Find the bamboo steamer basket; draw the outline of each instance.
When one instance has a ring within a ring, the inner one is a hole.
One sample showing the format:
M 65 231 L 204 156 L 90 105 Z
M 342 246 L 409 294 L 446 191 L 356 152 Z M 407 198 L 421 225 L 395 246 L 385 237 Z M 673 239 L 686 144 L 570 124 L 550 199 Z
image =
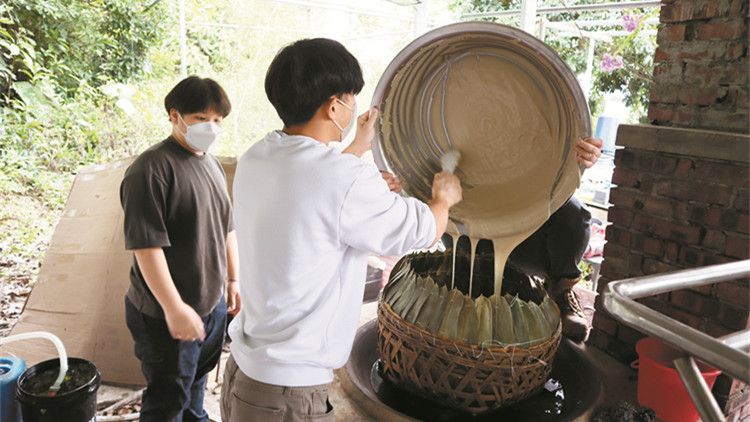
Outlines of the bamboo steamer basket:
M 435 335 L 403 320 L 382 299 L 382 294 L 378 304 L 378 318 L 377 331 L 382 374 L 386 379 L 415 394 L 475 414 L 486 412 L 531 396 L 541 391 L 551 371 L 553 359 L 561 340 L 561 325 L 547 341 L 529 348 L 508 347 L 497 348 L 468 345 Z
M 558 319 L 554 332 L 540 343 L 530 343 L 501 346 L 494 342 L 486 342 L 480 345 L 467 344 L 431 332 L 405 320 L 394 311 L 386 300 L 388 289 L 393 287 L 390 283 L 381 293 L 378 302 L 377 339 L 381 365 L 380 369 L 383 377 L 414 394 L 475 414 L 486 412 L 536 394 L 542 389 L 550 373 L 555 355 L 561 341 L 561 324 Z M 412 260 L 424 255 L 419 253 L 404 256 L 397 266 L 406 265 L 412 266 Z M 396 272 L 392 272 L 392 282 L 397 277 Z M 419 275 L 425 274 L 418 270 Z

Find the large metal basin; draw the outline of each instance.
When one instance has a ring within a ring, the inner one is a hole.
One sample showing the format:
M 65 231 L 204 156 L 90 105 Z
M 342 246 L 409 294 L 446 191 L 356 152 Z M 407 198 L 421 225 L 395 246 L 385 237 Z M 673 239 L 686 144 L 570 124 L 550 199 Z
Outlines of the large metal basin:
M 343 386 L 351 398 L 376 420 L 384 422 L 411 422 L 418 421 L 441 422 L 550 422 L 587 421 L 601 394 L 601 379 L 592 361 L 584 351 L 565 338 L 561 344 L 554 361 L 548 386 L 540 394 L 491 412 L 476 416 L 461 412 L 440 403 L 433 402 L 411 394 L 389 383 L 378 376 L 376 364 L 379 358 L 377 347 L 377 323 L 374 319 L 361 326 L 356 335 L 352 352 L 344 371 L 340 372 Z
M 390 171 L 400 178 L 407 194 L 426 201 L 430 199 L 432 176 L 440 170 L 440 157 L 450 148 L 458 149 L 462 156 L 457 172 L 464 185 L 464 200 L 451 210 L 451 220 L 457 225 L 453 230 L 471 237 L 492 239 L 533 230 L 541 224 L 572 195 L 580 182 L 580 171 L 573 148 L 576 138 L 589 136 L 591 132 L 590 117 L 586 101 L 574 74 L 554 50 L 536 38 L 516 28 L 488 22 L 464 22 L 445 26 L 432 31 L 413 41 L 395 57 L 383 74 L 375 90 L 372 103 L 381 110 L 373 146 L 374 159 L 380 169 Z M 492 198 L 514 206 L 502 210 L 486 198 Z

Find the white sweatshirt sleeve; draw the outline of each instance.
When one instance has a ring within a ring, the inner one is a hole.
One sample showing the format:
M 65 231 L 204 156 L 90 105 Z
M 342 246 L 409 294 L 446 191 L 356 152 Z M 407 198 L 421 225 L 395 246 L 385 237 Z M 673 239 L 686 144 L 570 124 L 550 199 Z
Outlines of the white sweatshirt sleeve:
M 413 198 L 405 198 L 391 192 L 379 172 L 373 166 L 363 166 L 362 170 L 352 183 L 345 196 L 340 215 L 339 235 L 342 242 L 358 249 L 390 256 L 402 255 L 414 249 L 429 248 L 436 236 L 436 225 L 434 217 L 427 204 Z

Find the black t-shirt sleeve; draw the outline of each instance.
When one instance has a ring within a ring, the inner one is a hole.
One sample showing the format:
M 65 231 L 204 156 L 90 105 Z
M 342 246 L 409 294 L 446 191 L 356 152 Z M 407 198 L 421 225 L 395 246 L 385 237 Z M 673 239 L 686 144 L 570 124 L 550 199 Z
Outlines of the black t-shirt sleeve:
M 157 247 L 166 247 L 171 245 L 165 221 L 165 216 L 168 211 L 166 203 L 167 194 L 165 181 L 147 169 L 133 169 L 127 172 L 121 184 L 120 191 L 120 199 L 124 214 L 124 228 L 125 246 L 127 250 L 141 249 Z
M 235 230 L 233 209 L 231 205 L 227 210 L 227 214 L 226 216 L 228 224 L 227 229 L 227 234 Z M 211 156 L 216 167 L 219 171 L 222 177 L 221 180 L 226 181 L 226 174 L 219 160 L 215 156 Z M 228 186 L 226 186 L 227 190 L 227 196 L 228 194 Z

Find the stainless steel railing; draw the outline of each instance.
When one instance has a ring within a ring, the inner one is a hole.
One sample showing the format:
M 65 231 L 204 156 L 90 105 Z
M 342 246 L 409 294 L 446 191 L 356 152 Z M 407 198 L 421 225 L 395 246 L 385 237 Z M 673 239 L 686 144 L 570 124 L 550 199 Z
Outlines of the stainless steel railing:
M 604 306 L 614 318 L 635 329 L 685 352 L 689 356 L 675 360 L 675 366 L 703 422 L 724 422 L 725 418 L 693 359 L 696 358 L 746 383 L 750 383 L 750 329 L 737 332 L 721 338 L 715 338 L 657 312 L 638 302 L 635 299 L 687 288 L 750 277 L 750 260 L 735 262 L 616 281 L 609 283 L 604 294 Z

